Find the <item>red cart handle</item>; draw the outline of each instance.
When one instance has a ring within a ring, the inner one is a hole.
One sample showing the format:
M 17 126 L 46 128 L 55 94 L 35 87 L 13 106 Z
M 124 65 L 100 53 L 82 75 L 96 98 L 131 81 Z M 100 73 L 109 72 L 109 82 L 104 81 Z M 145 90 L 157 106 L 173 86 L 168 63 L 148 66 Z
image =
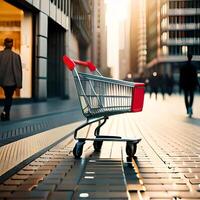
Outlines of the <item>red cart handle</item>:
M 63 61 L 65 65 L 66 65 L 69 70 L 73 71 L 76 65 L 76 64 L 88 67 L 90 71 L 94 71 L 96 70 L 96 66 L 90 61 L 86 61 L 74 60 L 65 55 L 63 57 Z

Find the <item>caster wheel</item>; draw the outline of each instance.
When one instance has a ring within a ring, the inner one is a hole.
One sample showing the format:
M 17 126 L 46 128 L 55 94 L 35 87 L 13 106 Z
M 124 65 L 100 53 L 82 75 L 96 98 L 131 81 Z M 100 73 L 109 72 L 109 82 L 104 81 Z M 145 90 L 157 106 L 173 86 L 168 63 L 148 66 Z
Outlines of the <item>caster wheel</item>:
M 126 153 L 128 157 L 132 157 L 133 158 L 136 152 L 137 148 L 137 144 L 136 143 L 128 142 L 126 144 Z
M 82 142 L 78 141 L 75 146 L 73 150 L 73 154 L 75 158 L 80 158 L 82 154 L 83 148 L 83 146 L 85 142 L 81 141 Z
M 94 141 L 93 144 L 94 148 L 96 152 L 100 152 L 103 142 L 104 141 Z

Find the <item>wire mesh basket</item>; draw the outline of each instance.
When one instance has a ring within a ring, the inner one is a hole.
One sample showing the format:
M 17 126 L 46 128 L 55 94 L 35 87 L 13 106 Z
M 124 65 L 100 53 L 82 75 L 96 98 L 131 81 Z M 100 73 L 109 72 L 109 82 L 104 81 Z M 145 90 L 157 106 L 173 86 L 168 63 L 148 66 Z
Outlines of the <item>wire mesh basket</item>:
M 91 75 L 84 73 L 78 72 L 78 76 L 74 76 L 75 83 L 77 88 L 78 95 L 80 100 L 81 106 L 84 116 L 89 117 L 109 116 L 111 115 L 118 114 L 126 112 L 131 112 L 132 104 L 132 98 L 134 83 L 132 83 L 125 81 L 116 80 L 100 76 Z

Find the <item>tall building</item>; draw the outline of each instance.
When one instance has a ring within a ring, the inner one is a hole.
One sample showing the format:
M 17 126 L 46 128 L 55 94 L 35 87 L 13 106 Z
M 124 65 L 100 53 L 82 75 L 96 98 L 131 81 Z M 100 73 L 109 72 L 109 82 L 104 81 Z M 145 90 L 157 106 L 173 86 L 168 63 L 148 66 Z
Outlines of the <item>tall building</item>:
M 107 38 L 106 19 L 106 5 L 104 1 L 105 0 L 93 0 L 92 3 L 92 8 L 93 6 L 92 13 L 92 59 L 94 63 L 102 73 L 106 76 L 107 76 L 110 74 L 109 69 L 107 66 Z
M 131 67 L 130 64 L 130 13 L 131 12 L 127 11 L 127 16 L 126 20 L 121 21 L 121 23 L 119 23 L 119 79 L 126 79 L 128 75 L 129 74 L 130 74 Z
M 147 0 L 147 63 L 148 61 L 147 67 L 150 72 L 156 71 L 161 74 L 166 74 L 174 76 L 175 80 L 178 80 L 179 74 L 179 68 L 186 60 L 186 54 L 189 50 L 193 55 L 193 60 L 199 67 L 200 61 L 200 0 L 155 0 L 151 2 Z
M 130 59 L 131 71 L 134 76 L 140 76 L 143 72 L 146 66 L 147 47 L 146 40 L 146 4 L 145 0 L 139 0 L 141 1 L 136 0 L 132 0 L 131 3 L 131 28 L 130 43 L 131 47 L 130 52 L 131 52 Z M 151 1 L 152 5 L 155 2 Z
M 15 98 L 22 99 L 27 99 L 46 100 L 51 97 L 66 98 L 73 95 L 74 91 L 71 85 L 70 77 L 62 62 L 62 56 L 66 53 L 74 58 L 87 59 L 91 56 L 90 50 L 91 36 L 91 21 L 90 16 L 91 12 L 90 5 L 90 1 L 74 0 L 22 0 L 0 0 L 0 49 L 3 49 L 3 41 L 5 37 L 10 37 L 14 39 L 14 46 L 13 50 L 21 55 L 23 71 L 23 82 L 21 91 L 16 91 Z M 3 95 L 3 91 L 0 89 L 0 99 Z
M 146 33 L 147 41 L 146 39 L 147 49 L 147 63 L 149 63 L 157 58 L 158 51 L 160 47 L 159 46 L 158 47 L 160 38 L 159 33 L 159 25 L 158 12 L 157 5 L 158 1 L 157 0 L 153 0 L 150 2 L 147 0 L 146 3 Z

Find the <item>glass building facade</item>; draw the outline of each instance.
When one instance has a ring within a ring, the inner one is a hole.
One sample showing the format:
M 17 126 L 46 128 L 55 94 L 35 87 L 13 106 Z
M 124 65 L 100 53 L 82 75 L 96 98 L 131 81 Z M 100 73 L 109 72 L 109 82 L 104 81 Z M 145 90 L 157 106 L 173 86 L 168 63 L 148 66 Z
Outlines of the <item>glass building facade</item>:
M 147 59 L 148 62 L 147 67 L 150 72 L 157 71 L 162 74 L 174 75 L 175 80 L 178 80 L 179 67 L 186 61 L 186 55 L 189 50 L 193 55 L 193 60 L 199 68 L 200 60 L 200 0 L 160 0 L 155 2 L 153 6 L 148 0 L 147 3 L 147 52 L 148 50 Z M 158 12 L 151 12 L 154 10 Z

